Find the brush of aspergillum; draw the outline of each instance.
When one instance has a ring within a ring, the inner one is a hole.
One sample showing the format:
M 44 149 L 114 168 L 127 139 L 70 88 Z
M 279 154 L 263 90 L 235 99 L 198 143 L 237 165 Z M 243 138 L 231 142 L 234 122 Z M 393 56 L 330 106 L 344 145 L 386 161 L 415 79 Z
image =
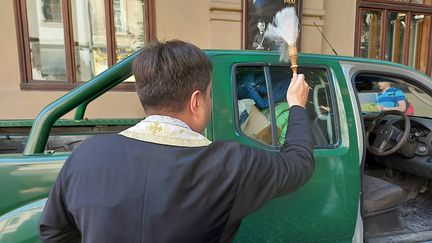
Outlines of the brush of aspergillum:
M 299 33 L 299 23 L 295 8 L 293 7 L 286 7 L 278 12 L 275 16 L 272 24 L 269 24 L 267 29 L 265 32 L 265 36 L 274 41 L 280 44 L 280 60 L 287 62 L 290 60 L 293 73 L 297 73 L 298 68 L 297 59 L 297 41 Z

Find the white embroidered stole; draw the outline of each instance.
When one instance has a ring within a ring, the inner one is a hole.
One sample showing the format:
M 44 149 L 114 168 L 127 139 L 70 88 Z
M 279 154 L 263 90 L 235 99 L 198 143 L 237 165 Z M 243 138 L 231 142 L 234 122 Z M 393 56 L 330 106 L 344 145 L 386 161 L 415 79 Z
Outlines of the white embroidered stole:
M 175 124 L 171 124 L 163 122 L 155 121 L 148 121 L 144 120 L 132 127 L 119 133 L 119 134 L 133 139 L 160 144 L 177 146 L 188 147 L 200 147 L 209 145 L 212 142 L 204 136 L 198 133 L 186 128 Z

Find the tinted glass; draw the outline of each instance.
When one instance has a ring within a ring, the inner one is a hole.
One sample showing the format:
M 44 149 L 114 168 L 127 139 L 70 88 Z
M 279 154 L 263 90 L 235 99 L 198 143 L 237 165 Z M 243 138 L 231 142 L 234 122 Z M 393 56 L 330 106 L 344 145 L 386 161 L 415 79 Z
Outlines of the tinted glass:
M 238 117 L 241 131 L 247 136 L 252 138 L 262 143 L 275 146 L 280 146 L 284 141 L 288 122 L 289 110 L 289 106 L 286 100 L 286 93 L 291 80 L 292 74 L 291 69 L 285 66 L 257 67 L 238 67 L 236 73 L 236 86 L 238 102 Z M 298 72 L 304 74 L 308 83 L 312 88 L 306 108 L 309 118 L 315 145 L 319 147 L 335 144 L 337 140 L 335 116 L 331 93 L 331 89 L 326 69 L 314 68 L 300 68 Z
M 269 106 L 270 102 L 269 97 L 269 88 L 267 84 L 263 67 L 241 67 L 236 70 L 237 89 L 238 107 L 238 117 L 241 131 L 247 136 L 262 143 L 269 145 L 273 145 L 273 137 L 271 123 L 271 116 L 269 112 Z

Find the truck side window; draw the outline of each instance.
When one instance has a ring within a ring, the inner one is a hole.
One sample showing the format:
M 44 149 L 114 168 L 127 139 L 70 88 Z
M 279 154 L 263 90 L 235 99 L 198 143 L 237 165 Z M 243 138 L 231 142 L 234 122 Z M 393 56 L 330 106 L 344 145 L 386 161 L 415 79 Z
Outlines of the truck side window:
M 289 109 L 286 99 L 286 93 L 291 80 L 292 74 L 291 69 L 287 66 L 238 66 L 236 70 L 236 91 L 237 95 L 239 127 L 243 134 L 266 145 L 279 146 L 284 142 L 288 120 Z M 302 68 L 298 72 L 305 74 L 306 80 L 312 88 L 306 108 L 309 115 L 314 140 L 316 147 L 324 147 L 336 143 L 335 119 L 334 115 L 327 70 L 322 68 Z
M 249 137 L 255 140 L 268 145 L 272 145 L 274 141 L 273 136 L 271 122 L 271 117 L 269 111 L 269 105 L 270 105 L 268 85 L 266 81 L 265 72 L 264 68 L 259 66 L 253 66 L 251 67 L 240 67 L 236 70 L 238 109 L 238 116 L 240 128 L 243 133 Z
M 389 109 L 400 108 L 400 111 L 410 116 L 432 117 L 432 97 L 418 87 L 416 87 L 405 80 L 401 78 L 377 74 L 361 74 L 357 76 L 355 81 L 362 112 L 365 114 L 375 112 L 381 112 Z

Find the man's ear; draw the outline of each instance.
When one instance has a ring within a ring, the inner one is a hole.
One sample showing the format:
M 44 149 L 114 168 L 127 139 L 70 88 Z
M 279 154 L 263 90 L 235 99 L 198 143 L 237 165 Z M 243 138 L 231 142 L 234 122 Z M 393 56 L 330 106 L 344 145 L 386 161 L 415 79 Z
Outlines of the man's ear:
M 194 119 L 198 118 L 199 117 L 200 101 L 201 92 L 198 90 L 197 90 L 193 92 L 190 98 L 189 107 L 189 109 Z

